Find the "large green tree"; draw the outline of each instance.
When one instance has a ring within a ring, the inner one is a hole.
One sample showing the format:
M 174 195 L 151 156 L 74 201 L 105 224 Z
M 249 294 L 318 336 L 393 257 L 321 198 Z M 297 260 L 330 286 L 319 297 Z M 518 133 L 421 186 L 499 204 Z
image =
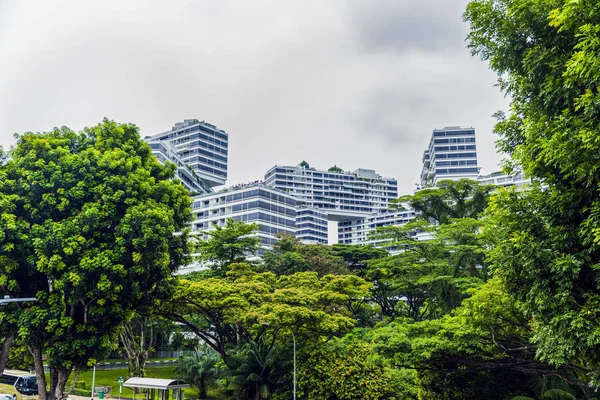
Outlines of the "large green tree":
M 590 372 L 591 384 L 600 387 L 600 253 L 600 3 L 595 0 L 475 0 L 469 4 L 464 17 L 471 25 L 468 42 L 472 52 L 488 62 L 491 69 L 497 73 L 501 89 L 512 99 L 509 115 L 500 113 L 495 130 L 499 137 L 499 148 L 510 155 L 513 163 L 539 183 L 524 192 L 501 192 L 492 202 L 489 235 L 495 242 L 490 256 L 494 271 L 533 319 L 534 336 L 540 358 L 556 364 L 577 363 Z
M 451 219 L 464 218 L 478 218 L 487 206 L 490 193 L 497 188 L 492 185 L 482 185 L 476 181 L 468 179 L 462 179 L 458 181 L 444 180 L 438 183 L 438 187 L 432 188 L 427 188 L 410 195 L 404 195 L 393 202 L 400 208 L 406 203 L 417 212 L 419 218 L 432 221 L 436 223 L 443 224 L 448 223 Z
M 402 226 L 390 226 L 379 228 L 372 234 L 372 238 L 398 250 L 397 254 L 367 261 L 366 278 L 374 283 L 372 298 L 378 305 L 383 318 L 407 317 L 416 320 L 437 318 L 456 308 L 467 295 L 467 288 L 478 286 L 489 278 L 488 264 L 485 258 L 486 244 L 482 241 L 481 232 L 482 222 L 479 218 L 487 206 L 492 187 L 470 180 L 464 179 L 457 182 L 446 181 L 438 188 L 426 189 L 411 195 L 402 196 L 399 200 L 399 205 L 408 203 L 419 213 L 414 220 Z
M 76 132 L 64 127 L 45 133 L 26 133 L 18 136 L 16 145 L 4 156 L 0 169 L 0 290 L 13 296 L 37 298 L 37 302 L 18 311 L 18 335 L 28 346 L 33 356 L 39 384 L 41 400 L 62 398 L 66 382 L 73 368 L 82 369 L 103 355 L 115 341 L 119 325 L 131 317 L 133 310 L 155 302 L 169 293 L 172 274 L 186 259 L 189 252 L 187 226 L 190 219 L 190 199 L 182 185 L 173 180 L 175 167 L 161 165 L 151 153 L 150 148 L 140 139 L 137 126 L 104 120 L 99 125 Z M 50 370 L 50 384 L 47 392 L 42 358 L 44 354 Z
M 533 395 L 544 382 L 569 387 L 582 398 L 590 398 L 592 391 L 579 380 L 584 374 L 574 365 L 568 365 L 558 368 L 535 358 L 536 347 L 532 340 L 530 322 L 518 303 L 505 292 L 499 280 L 493 279 L 478 289 L 471 289 L 472 296 L 462 302 L 461 306 L 439 319 L 416 322 L 399 319 L 392 323 L 367 332 L 364 339 L 373 343 L 374 349 L 394 365 L 415 369 L 417 374 L 414 384 L 418 387 L 420 399 L 505 399 L 518 395 Z
M 258 340 L 264 323 L 272 327 L 287 327 L 297 332 L 301 331 L 327 335 L 339 334 L 347 331 L 356 323 L 352 318 L 352 308 L 357 300 L 362 301 L 367 295 L 370 285 L 362 279 L 353 275 L 327 275 L 320 278 L 313 271 L 277 277 L 271 272 L 256 273 L 251 266 L 242 263 L 231 265 L 226 278 L 208 278 L 197 282 L 182 280 L 179 285 L 172 299 L 162 304 L 161 311 L 166 317 L 184 324 L 210 347 L 221 355 L 225 364 L 230 367 L 229 358 L 232 351 L 247 343 Z
M 253 235 L 259 227 L 255 224 L 247 224 L 229 217 L 223 227 L 214 223 L 212 228 L 203 232 L 207 236 L 206 240 L 199 240 L 196 247 L 199 260 L 206 263 L 214 276 L 224 277 L 230 265 L 235 263 L 246 262 L 246 258 L 252 256 L 256 255 L 260 245 L 260 240 L 257 236 Z
M 298 239 L 290 235 L 282 234 L 278 236 L 278 241 L 273 245 L 273 249 L 264 254 L 262 267 L 267 270 L 279 275 L 293 274 L 297 272 L 304 272 L 311 271 L 316 272 L 320 275 L 345 273 L 348 271 L 343 259 L 334 252 L 331 247 L 320 244 L 304 244 Z

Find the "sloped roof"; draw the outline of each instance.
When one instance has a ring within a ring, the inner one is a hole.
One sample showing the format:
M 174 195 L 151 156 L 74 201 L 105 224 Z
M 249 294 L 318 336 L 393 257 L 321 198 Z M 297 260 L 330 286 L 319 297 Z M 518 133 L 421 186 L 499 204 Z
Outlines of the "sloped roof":
M 143 388 L 160 389 L 174 389 L 187 388 L 191 386 L 182 380 L 161 379 L 151 378 L 133 377 L 124 382 L 122 386 L 129 387 Z

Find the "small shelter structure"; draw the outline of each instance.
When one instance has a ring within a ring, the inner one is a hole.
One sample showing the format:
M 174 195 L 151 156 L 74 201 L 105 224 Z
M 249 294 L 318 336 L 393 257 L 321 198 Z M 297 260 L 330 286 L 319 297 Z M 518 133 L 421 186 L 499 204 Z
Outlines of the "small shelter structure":
M 184 381 L 180 380 L 162 379 L 152 378 L 132 377 L 123 383 L 124 387 L 143 389 L 148 389 L 148 400 L 184 400 L 184 393 L 183 389 L 191 386 Z

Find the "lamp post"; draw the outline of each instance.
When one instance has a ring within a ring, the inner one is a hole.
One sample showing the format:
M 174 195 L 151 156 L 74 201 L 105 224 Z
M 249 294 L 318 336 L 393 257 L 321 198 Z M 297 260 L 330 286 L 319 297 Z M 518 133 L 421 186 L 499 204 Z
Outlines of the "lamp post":
M 94 364 L 93 367 L 92 383 L 91 390 L 91 396 L 92 400 L 95 398 L 95 392 L 94 394 L 95 388 L 95 382 L 96 368 L 96 364 Z
M 4 295 L 2 300 L 1 298 L 0 301 L 0 305 L 4 305 L 9 303 L 26 302 L 34 302 L 38 300 L 34 297 L 30 298 L 12 298 L 11 299 L 9 295 Z

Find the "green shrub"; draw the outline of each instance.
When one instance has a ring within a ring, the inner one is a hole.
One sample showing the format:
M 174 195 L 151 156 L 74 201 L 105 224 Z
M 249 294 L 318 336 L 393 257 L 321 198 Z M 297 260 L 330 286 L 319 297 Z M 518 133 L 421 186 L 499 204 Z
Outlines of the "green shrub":
M 90 390 L 86 390 L 82 388 L 74 388 L 72 392 L 73 395 L 90 397 L 91 393 Z

